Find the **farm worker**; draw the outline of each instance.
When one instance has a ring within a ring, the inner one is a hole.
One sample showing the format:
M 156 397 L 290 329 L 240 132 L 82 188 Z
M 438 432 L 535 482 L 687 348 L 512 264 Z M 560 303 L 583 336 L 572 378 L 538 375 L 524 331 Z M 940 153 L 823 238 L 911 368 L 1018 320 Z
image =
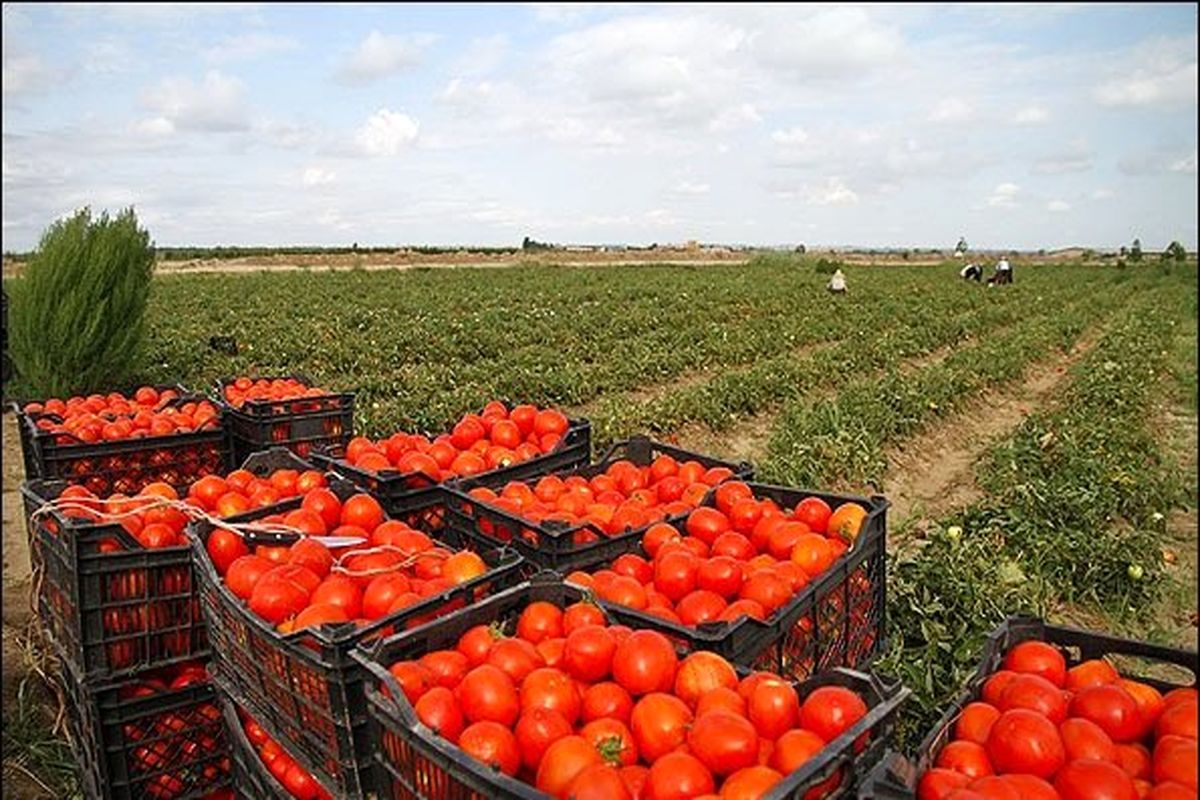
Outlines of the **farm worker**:
M 847 290 L 845 277 L 840 268 L 835 271 L 826 288 L 832 293 L 845 293 Z
M 1011 266 L 1006 257 L 1002 256 L 996 266 L 996 271 L 997 283 L 1012 283 L 1012 273 Z
M 960 272 L 960 277 L 964 279 L 973 279 L 978 282 L 982 279 L 982 268 L 978 265 L 974 263 L 968 263 Z

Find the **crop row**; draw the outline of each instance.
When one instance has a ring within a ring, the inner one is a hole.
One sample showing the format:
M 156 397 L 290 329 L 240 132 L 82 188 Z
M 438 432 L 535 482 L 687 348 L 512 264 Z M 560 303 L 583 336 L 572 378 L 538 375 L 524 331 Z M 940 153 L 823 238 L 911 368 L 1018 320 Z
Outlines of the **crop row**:
M 1158 538 L 1151 532 L 1155 516 L 1179 500 L 1175 479 L 1162 459 L 1147 413 L 1168 352 L 1163 348 L 1180 316 L 1179 299 L 1187 290 L 1149 292 L 1118 312 L 1094 350 L 1071 369 L 1071 380 L 1054 406 L 1029 417 L 1021 427 L 981 459 L 980 479 L 989 493 L 984 500 L 941 521 L 926 538 L 905 541 L 889 563 L 888 606 L 890 650 L 880 667 L 899 675 L 916 691 L 901 728 L 901 741 L 931 724 L 937 709 L 962 682 L 987 631 L 1007 615 L 1020 612 L 1051 616 L 1068 601 L 1115 614 L 1146 614 L 1162 591 Z
M 1000 336 L 978 340 L 960 348 L 941 361 L 905 375 L 893 367 L 879 376 L 861 379 L 843 388 L 836 396 L 813 403 L 793 402 L 786 405 L 772 434 L 762 472 L 772 480 L 795 485 L 880 485 L 887 466 L 884 450 L 890 444 L 921 430 L 930 420 L 949 414 L 965 400 L 986 388 L 1018 377 L 1030 363 L 1053 347 L 1065 348 L 1118 301 L 1110 295 L 1100 293 L 1056 310 L 1049 303 Z

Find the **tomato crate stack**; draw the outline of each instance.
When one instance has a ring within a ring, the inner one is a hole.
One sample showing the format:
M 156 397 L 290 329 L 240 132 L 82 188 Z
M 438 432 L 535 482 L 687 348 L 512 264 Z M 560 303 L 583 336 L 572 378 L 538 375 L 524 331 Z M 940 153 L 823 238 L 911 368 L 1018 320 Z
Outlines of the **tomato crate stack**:
M 1025 798 L 1145 797 L 1154 784 L 1177 784 L 1156 789 L 1163 798 L 1196 796 L 1196 678 L 1200 668 L 1197 652 L 1049 624 L 1038 618 L 1014 615 L 1001 624 L 988 636 L 978 668 L 911 757 L 892 751 L 879 763 L 867 782 L 871 796 L 887 800 L 925 800 L 942 797 L 985 778 L 991 786 L 978 788 Z M 975 768 L 986 763 L 988 769 L 980 774 Z
M 337 546 L 338 561 L 323 565 L 327 578 L 337 574 L 368 587 L 402 565 L 420 572 L 430 560 L 444 566 L 435 568 L 443 582 L 430 595 L 397 602 L 368 616 L 364 605 L 365 622 L 309 623 L 296 615 L 295 631 L 283 622 L 301 609 L 291 609 L 269 619 L 278 607 L 261 605 L 258 593 L 246 593 L 250 603 L 242 599 L 227 580 L 244 574 L 235 561 L 227 565 L 224 577 L 211 556 L 210 543 L 223 530 L 208 520 L 197 520 L 188 525 L 204 617 L 212 645 L 212 669 L 219 685 L 235 705 L 259 723 L 295 761 L 335 797 L 364 798 L 371 787 L 365 777 L 369 754 L 361 667 L 351 659 L 351 651 L 361 643 L 424 620 L 443 606 L 462 607 L 523 580 L 529 569 L 516 552 L 492 550 L 469 554 L 479 568 L 454 580 L 450 578 L 451 551 L 463 551 L 463 542 L 447 530 L 435 540 L 387 517 L 377 502 L 334 474 L 328 488 L 342 507 L 373 505 L 379 520 L 363 527 L 376 538 L 366 544 Z M 242 557 L 284 557 L 299 540 L 297 533 L 255 532 L 243 541 L 256 551 Z M 225 520 L 242 527 L 291 510 L 302 510 L 303 500 L 296 498 L 282 504 Z M 402 554 L 384 564 L 362 560 L 388 555 L 388 551 Z M 382 529 L 398 537 L 379 544 Z M 407 549 L 414 538 L 422 540 L 424 549 Z M 315 588 L 305 591 L 304 603 Z
M 671 788 L 671 798 L 723 792 L 768 798 L 849 797 L 887 749 L 898 712 L 910 691 L 877 675 L 840 668 L 821 672 L 801 684 L 734 666 L 714 654 L 675 648 L 660 634 L 637 627 L 616 626 L 575 587 L 564 585 L 555 573 L 543 571 L 529 581 L 425 625 L 360 648 L 356 656 L 370 673 L 366 688 L 380 796 L 391 800 L 505 797 L 541 800 L 556 795 L 630 797 L 635 783 L 646 797 Z M 761 736 L 780 741 L 763 765 Z M 531 650 L 548 665 L 520 664 Z M 725 708 L 727 703 L 748 709 L 748 718 Z M 598 752 L 606 752 L 619 767 L 604 764 Z M 502 658 L 498 648 L 512 644 Z
M 705 590 L 706 575 L 692 578 L 685 571 L 673 577 L 674 569 L 686 570 L 687 559 L 681 564 L 651 558 L 643 542 L 653 540 L 645 536 L 622 537 L 619 549 L 609 553 L 610 558 L 587 571 L 578 569 L 565 578 L 595 592 L 599 604 L 615 619 L 627 625 L 656 629 L 691 649 L 710 650 L 747 667 L 774 671 L 798 680 L 834 666 L 855 667 L 868 663 L 882 648 L 885 631 L 886 498 L 811 492 L 755 483 L 722 484 L 730 491 L 743 487 L 756 500 L 772 500 L 780 509 L 795 509 L 808 498 L 816 498 L 833 510 L 848 505 L 866 510 L 852 542 L 836 559 L 816 533 L 806 537 L 823 548 L 821 567 L 807 567 L 803 586 L 784 589 L 765 580 L 750 592 L 750 579 L 738 580 L 744 596 L 761 598 L 762 611 L 725 615 L 726 604 L 715 591 Z M 673 617 L 625 605 L 592 585 L 592 575 L 622 567 L 621 559 L 647 572 L 643 577 L 655 579 L 658 591 L 672 591 L 670 580 L 683 583 Z M 724 491 L 720 486 L 709 495 L 700 510 L 668 524 L 683 538 L 699 533 L 700 519 L 722 521 L 723 516 L 714 513 Z M 747 544 L 735 535 L 730 553 Z M 721 539 L 710 542 L 715 552 L 724 552 Z M 714 575 L 712 585 L 718 589 L 723 576 Z M 680 618 L 686 606 L 690 619 Z
M 26 478 L 59 479 L 81 484 L 98 496 L 120 493 L 132 495 L 150 483 L 164 482 L 181 491 L 200 477 L 229 470 L 232 466 L 229 440 L 220 409 L 204 396 L 190 393 L 180 385 L 140 387 L 127 398 L 119 393 L 72 398 L 65 402 L 54 398 L 41 402 L 16 404 Z
M 435 533 L 446 525 L 446 487 L 466 474 L 494 486 L 588 464 L 591 456 L 591 425 L 587 419 L 570 419 L 554 409 L 538 409 L 530 404 L 513 406 L 495 400 L 477 414 L 466 414 L 451 431 L 438 436 L 399 433 L 377 443 L 357 437 L 345 449 L 325 448 L 312 451 L 312 458 L 319 466 L 344 476 L 361 489 L 379 498 L 388 514 L 426 532 Z M 498 420 L 511 439 L 490 448 L 491 463 L 476 449 L 492 440 L 490 430 Z M 533 444 L 540 434 L 524 429 L 537 424 L 539 416 L 547 419 L 546 433 L 540 435 L 540 444 Z M 476 462 L 459 466 L 458 458 L 464 456 Z
M 511 545 L 527 559 L 539 566 L 564 572 L 593 565 L 625 553 L 630 543 L 636 542 L 652 522 L 648 519 L 631 519 L 622 531 L 596 518 L 568 522 L 551 514 L 536 518 L 520 513 L 514 504 L 497 498 L 494 490 L 526 476 L 506 476 L 504 482 L 486 475 L 459 480 L 452 484 L 447 502 L 449 524 L 464 535 L 482 544 Z M 701 503 L 707 491 L 721 480 L 728 478 L 750 479 L 754 473 L 749 463 L 725 461 L 652 440 L 643 435 L 615 443 L 596 463 L 570 467 L 547 474 L 562 481 L 575 477 L 594 483 L 598 476 L 609 475 L 617 466 L 649 467 L 659 459 L 670 460 L 693 473 L 697 480 L 691 482 L 679 480 L 675 491 L 670 494 L 673 503 L 663 503 L 664 518 L 681 521 L 690 510 Z M 688 497 L 688 487 L 703 483 L 700 496 Z M 529 476 L 528 483 L 536 483 L 536 476 Z
M 150 669 L 120 681 L 96 683 L 82 678 L 66 662 L 55 681 L 64 698 L 71 747 L 79 768 L 81 792 L 89 800 L 142 800 L 146 798 L 177 798 L 181 800 L 232 800 L 232 767 L 224 723 L 215 702 L 214 690 L 201 663 L 194 661 Z
M 306 458 L 314 448 L 327 447 L 339 448 L 345 446 L 353 436 L 355 394 L 351 392 L 334 392 L 319 388 L 313 380 L 303 374 L 253 379 L 244 376 L 219 381 L 215 387 L 218 403 L 223 407 L 235 461 L 241 461 L 254 452 L 273 447 L 284 447 Z

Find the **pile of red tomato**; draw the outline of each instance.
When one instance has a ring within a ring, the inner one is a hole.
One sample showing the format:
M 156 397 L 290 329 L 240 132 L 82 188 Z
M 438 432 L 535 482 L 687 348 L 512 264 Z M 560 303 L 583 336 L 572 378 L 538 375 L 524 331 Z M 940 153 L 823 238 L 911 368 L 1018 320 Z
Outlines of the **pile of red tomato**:
M 580 528 L 573 532 L 573 542 L 579 546 L 599 539 L 593 528 L 611 536 L 630 530 L 638 530 L 668 517 L 679 516 L 699 506 L 712 488 L 733 476 L 733 471 L 725 467 L 706 468 L 694 460 L 680 463 L 671 456 L 661 455 L 648 465 L 639 467 L 629 460 L 618 460 L 590 479 L 579 475 L 542 477 L 532 487 L 525 481 L 511 481 L 498 493 L 486 487 L 476 487 L 468 492 L 470 497 L 531 522 L 556 521 Z M 500 541 L 510 541 L 513 532 L 480 518 L 477 523 L 481 532 Z
M 818 497 L 807 497 L 790 510 L 781 509 L 773 500 L 756 498 L 748 484 L 730 480 L 717 486 L 714 493 L 715 507 L 695 508 L 686 519 L 684 534 L 668 523 L 655 523 L 643 535 L 642 548 L 650 559 L 629 552 L 617 558 L 608 567 L 591 573 L 576 570 L 567 576 L 567 582 L 593 590 L 599 598 L 689 626 L 721 620 L 735 620 L 744 615 L 764 621 L 846 551 L 866 516 L 866 510 L 850 501 L 833 509 Z
M 1092 659 L 1069 668 L 1059 649 L 1045 642 L 1026 641 L 1009 650 L 1000 669 L 983 684 L 981 699 L 968 705 L 955 722 L 954 739 L 939 752 L 934 766 L 919 779 L 917 800 L 978 800 L 985 797 L 1024 800 L 1179 800 L 1197 797 L 1197 689 L 1177 688 L 1164 695 L 1146 683 L 1124 679 L 1108 660 Z
M 115 392 L 107 395 L 93 394 L 86 397 L 74 396 L 65 401 L 55 398 L 26 404 L 23 410 L 39 429 L 56 435 L 56 445 L 68 445 L 161 436 L 204 430 L 215 430 L 219 424 L 219 413 L 214 404 L 206 400 L 175 403 L 179 396 L 174 389 L 159 390 L 144 385 L 130 398 Z
M 270 773 L 291 796 L 297 800 L 331 800 L 332 795 L 324 789 L 312 774 L 299 765 L 261 726 L 242 710 L 237 709 L 247 738 Z
M 541 409 L 532 405 L 519 405 L 510 410 L 500 401 L 487 403 L 481 414 L 467 413 L 454 425 L 451 433 L 439 435 L 431 441 L 425 435 L 400 433 L 376 442 L 364 437 L 355 437 L 347 445 L 345 459 L 349 465 L 368 472 L 394 470 L 404 474 L 421 473 L 436 482 L 473 475 L 532 459 L 551 452 L 558 447 L 570 424 L 566 416 L 555 409 Z
M 556 798 L 624 800 L 641 797 L 657 800 L 694 800 L 701 797 L 740 800 L 760 797 L 865 715 L 868 706 L 854 691 L 834 686 L 820 687 L 801 702 L 793 686 L 773 673 L 756 672 L 740 679 L 731 664 L 718 654 L 698 650 L 680 659 L 671 643 L 660 633 L 607 624 L 603 611 L 590 602 L 578 602 L 565 608 L 543 601 L 533 601 L 517 617 L 514 636 L 502 636 L 495 625 L 479 625 L 464 632 L 453 649 L 438 650 L 388 667 L 422 724 L 491 768 L 522 780 Z M 817 798 L 836 788 L 842 777 L 837 773 L 809 796 Z
M 205 546 L 219 575 L 234 595 L 247 602 L 252 611 L 285 633 L 313 626 L 354 621 L 362 626 L 486 573 L 488 566 L 478 554 L 468 551 L 453 552 L 400 521 L 387 519 L 381 506 L 368 494 L 358 493 L 342 501 L 329 488 L 317 487 L 306 492 L 298 509 L 265 517 L 259 522 L 283 524 L 306 535 L 291 545 L 248 545 L 239 533 L 219 527 L 209 532 Z M 311 537 L 327 536 L 362 538 L 364 544 L 332 549 Z
M 228 756 L 215 760 L 211 757 L 224 747 L 220 740 L 221 718 L 219 710 L 209 701 L 158 713 L 139 716 L 124 724 L 122 730 L 126 741 L 134 746 L 128 751 L 132 779 L 147 798 L 178 797 L 222 780 L 230 773 L 231 765 Z M 121 687 L 118 694 L 123 701 L 155 696 L 209 681 L 206 669 L 201 662 L 187 662 L 142 674 L 137 680 Z M 220 789 L 202 796 L 202 800 L 232 800 L 233 794 L 229 789 Z M 154 774 L 143 782 L 139 775 Z
M 226 384 L 223 389 L 224 400 L 236 408 L 241 408 L 249 401 L 257 401 L 278 402 L 309 397 L 322 397 L 331 393 L 327 390 L 316 387 L 310 387 L 295 378 L 255 379 L 242 376 Z
M 203 477 L 189 486 L 186 501 L 206 512 L 223 518 L 227 518 L 253 510 L 270 506 L 327 485 L 324 474 L 317 470 L 278 469 L 263 479 L 244 469 L 238 469 L 223 477 L 212 475 Z

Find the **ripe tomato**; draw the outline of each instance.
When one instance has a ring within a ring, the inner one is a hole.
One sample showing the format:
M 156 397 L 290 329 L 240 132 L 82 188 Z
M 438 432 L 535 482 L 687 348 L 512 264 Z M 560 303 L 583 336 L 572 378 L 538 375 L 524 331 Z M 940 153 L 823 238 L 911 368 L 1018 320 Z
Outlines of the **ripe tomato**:
M 311 603 L 297 614 L 292 624 L 292 630 L 299 630 L 310 627 L 318 627 L 325 624 L 333 624 L 349 622 L 351 618 L 346 614 L 345 609 L 340 606 L 328 603 L 312 604 Z
M 1087 719 L 1075 717 L 1064 721 L 1059 726 L 1059 732 L 1062 739 L 1067 760 L 1090 759 L 1116 762 L 1116 749 L 1111 739 L 1099 726 Z
M 434 675 L 424 666 L 415 661 L 401 661 L 393 664 L 389 667 L 389 671 L 396 680 L 409 702 L 413 704 L 434 685 Z
M 697 758 L 689 754 L 676 752 L 667 754 L 654 761 L 647 778 L 646 787 L 647 796 L 656 800 L 690 800 L 715 791 L 713 775 Z
M 720 655 L 704 651 L 697 651 L 687 655 L 679 665 L 674 682 L 674 693 L 692 709 L 696 709 L 698 702 L 707 694 L 721 687 L 736 691 L 738 683 L 737 675 L 732 665 Z
M 1155 725 L 1155 736 L 1160 737 L 1171 735 L 1177 735 L 1197 739 L 1197 710 L 1198 704 L 1194 701 L 1181 700 L 1176 702 L 1168 702 Z M 1170 701 L 1170 695 L 1163 700 Z
M 1017 673 L 1011 670 L 1002 669 L 994 673 L 985 681 L 981 691 L 981 700 L 993 706 L 998 706 L 1004 690 L 1012 679 L 1016 677 Z
M 634 632 L 618 645 L 612 660 L 612 674 L 615 681 L 636 697 L 650 693 L 670 691 L 674 684 L 679 659 L 669 640 L 657 631 L 640 630 Z
M 630 726 L 637 749 L 644 761 L 652 763 L 686 742 L 687 730 L 693 719 L 693 715 L 684 702 L 676 696 L 656 691 L 638 700 L 631 713 Z
M 355 525 L 367 531 L 372 531 L 382 523 L 384 518 L 383 509 L 375 499 L 367 494 L 359 493 L 348 498 L 341 508 L 339 523 L 345 525 Z
M 998 707 L 1001 712 L 1017 708 L 1026 708 L 1043 714 L 1057 725 L 1063 722 L 1067 716 L 1067 702 L 1063 695 L 1062 690 L 1038 674 L 1019 674 L 1009 682 L 1001 696 Z
M 522 709 L 516 688 L 511 678 L 501 670 L 487 663 L 469 670 L 457 687 L 457 697 L 466 718 L 472 722 L 491 721 L 510 727 L 515 723 Z
M 386 573 L 374 577 L 367 585 L 362 597 L 362 604 L 361 615 L 368 620 L 376 620 L 388 614 L 397 598 L 411 591 L 411 582 L 406 576 L 400 573 Z
M 777 770 L 764 766 L 759 765 L 742 769 L 729 776 L 721 786 L 721 800 L 757 800 L 772 790 L 774 786 L 782 780 L 784 776 Z M 818 786 L 813 790 L 813 798 L 823 796 L 820 792 L 822 787 Z
M 1134 741 L 1139 737 L 1142 727 L 1141 718 L 1136 701 L 1117 683 L 1087 687 L 1074 695 L 1070 704 L 1070 715 L 1081 717 L 1094 722 L 1106 732 L 1114 742 L 1124 743 Z
M 938 755 L 935 766 L 959 772 L 973 779 L 991 775 L 995 772 L 989 760 L 984 747 L 974 742 L 965 740 L 957 740 L 947 744 Z
M 1116 765 L 1106 761 L 1090 760 L 1075 760 L 1067 763 L 1060 769 L 1055 778 L 1054 786 L 1063 800 L 1137 800 L 1138 794 L 1130 777 Z
M 831 741 L 847 729 L 851 727 L 866 714 L 867 708 L 862 699 L 851 690 L 835 686 L 824 686 L 817 689 L 807 696 L 800 708 L 799 726 L 812 731 L 827 741 Z
M 566 638 L 563 655 L 563 668 L 575 678 L 586 683 L 594 683 L 602 680 L 609 675 L 617 648 L 617 644 L 605 626 L 597 625 L 586 625 L 572 631 Z
M 717 709 L 695 719 L 686 737 L 689 749 L 714 775 L 728 776 L 740 769 L 755 765 L 759 755 L 759 737 L 754 725 L 744 717 Z
M 1008 785 L 1017 791 L 1019 800 L 1061 800 L 1053 786 L 1045 780 L 1035 776 L 1026 774 L 1012 774 L 1003 776 Z
M 585 767 L 573 780 L 568 788 L 568 796 L 573 800 L 632 800 L 632 796 L 617 768 L 606 763 Z
M 1003 668 L 1020 673 L 1030 673 L 1039 675 L 1060 689 L 1066 685 L 1066 664 L 1064 656 L 1056 647 L 1044 642 L 1031 640 L 1018 644 L 1007 653 L 1003 661 Z
M 717 621 L 727 605 L 726 601 L 720 594 L 702 589 L 698 589 L 689 593 L 678 601 L 675 611 L 682 623 L 688 626 L 693 627 L 706 622 Z
M 806 524 L 813 533 L 825 534 L 832 511 L 829 505 L 823 500 L 817 497 L 808 497 L 798 503 L 792 514 L 793 519 Z
M 801 705 L 794 689 L 791 685 L 778 678 L 768 678 L 757 683 L 747 701 L 747 711 L 749 719 L 754 725 L 760 735 L 771 740 L 776 740 L 789 730 L 798 726 L 808 728 L 821 737 L 826 738 L 823 732 L 801 722 Z
M 603 718 L 611 718 L 628 724 L 633 706 L 633 699 L 626 690 L 614 682 L 601 682 L 589 686 L 583 693 L 581 711 L 581 720 L 586 723 Z
M 612 719 L 599 719 L 584 725 L 579 734 L 592 744 L 605 762 L 618 766 L 626 766 L 636 764 L 638 760 L 638 753 L 635 741 L 632 733 L 625 723 Z
M 459 748 L 483 763 L 509 776 L 515 776 L 521 765 L 521 756 L 516 739 L 511 730 L 503 724 L 487 720 L 473 723 L 463 731 L 458 740 Z
M 695 589 L 700 560 L 694 554 L 677 550 L 660 554 L 655 558 L 654 581 L 656 589 L 666 596 L 673 602 L 677 602 Z
M 1170 781 L 1185 785 L 1194 792 L 1197 787 L 1197 739 L 1168 734 L 1158 738 L 1153 751 L 1152 772 L 1155 784 Z
M 790 600 L 793 594 L 790 583 L 772 573 L 764 571 L 759 571 L 748 578 L 744 583 L 739 593 L 739 599 L 751 600 L 760 604 L 768 617 Z
M 917 785 L 917 800 L 945 800 L 953 795 L 957 790 L 965 788 L 971 780 L 965 775 L 956 771 L 940 768 L 932 768 L 921 775 Z
M 1064 687 L 1072 692 L 1076 692 L 1084 688 L 1091 686 L 1117 682 L 1120 677 L 1118 672 L 1108 661 L 1101 659 L 1090 659 L 1073 667 L 1068 670 Z
M 991 728 L 985 747 L 988 757 L 995 771 L 1002 773 L 1027 773 L 1046 779 L 1051 778 L 1066 761 L 1065 751 L 1059 732 L 1053 723 L 1043 715 L 1027 709 L 1015 709 L 1002 713 Z
M 590 766 L 602 763 L 599 753 L 586 739 L 578 735 L 569 735 L 556 740 L 545 750 L 536 774 L 535 784 L 538 789 L 556 798 L 565 798 L 572 782 L 581 771 Z
M 447 688 L 439 686 L 428 690 L 414 703 L 414 710 L 418 719 L 434 732 L 453 743 L 457 743 L 465 727 L 465 719 L 452 691 Z
M 275 626 L 288 618 L 296 615 L 308 604 L 309 594 L 304 588 L 290 580 L 276 577 L 264 577 L 254 585 L 249 600 L 249 609 Z
M 563 611 L 562 624 L 563 634 L 568 636 L 574 629 L 587 625 L 607 625 L 607 620 L 603 611 L 594 603 L 586 601 L 580 601 L 569 606 Z
M 309 491 L 304 497 L 301 503 L 301 509 L 317 514 L 324 522 L 326 530 L 331 530 L 341 524 L 341 514 L 342 504 L 338 497 L 328 488 L 321 487 Z
M 572 726 L 578 721 L 582 705 L 582 699 L 578 685 L 568 674 L 557 668 L 544 667 L 532 671 L 520 685 L 519 702 L 521 711 L 526 712 L 534 708 L 545 708 L 559 712 Z
M 1142 739 L 1154 728 L 1165 707 L 1162 695 L 1153 687 L 1141 682 L 1123 679 L 1115 681 L 1131 695 L 1137 704 L 1142 727 L 1137 738 Z
M 326 577 L 310 596 L 310 603 L 315 605 L 326 603 L 341 607 L 350 619 L 361 617 L 362 605 L 362 590 L 354 579 L 344 575 L 334 574 Z
M 996 707 L 984 702 L 972 702 L 965 707 L 955 724 L 954 734 L 956 739 L 964 739 L 982 745 L 986 743 L 987 736 L 992 726 L 1001 713 Z
M 502 670 L 518 685 L 533 671 L 545 665 L 545 660 L 533 645 L 524 639 L 508 637 L 496 640 L 492 645 L 485 662 Z
M 694 714 L 698 717 L 712 710 L 724 710 L 748 718 L 746 702 L 735 689 L 719 686 L 702 694 L 696 702 Z M 679 694 L 677 689 L 675 694 Z
M 444 650 L 429 652 L 420 658 L 418 663 L 429 671 L 433 683 L 453 689 L 459 685 L 466 675 L 470 668 L 466 657 L 457 651 Z
M 524 609 L 518 619 L 516 630 L 516 635 L 536 645 L 544 639 L 563 637 L 563 613 L 556 605 L 543 601 L 535 601 Z
M 249 550 L 241 536 L 227 529 L 217 528 L 210 533 L 205 546 L 219 575 L 224 576 L 232 563 L 241 557 L 249 554 Z
M 533 708 L 521 714 L 516 724 L 514 732 L 521 755 L 522 764 L 532 772 L 536 773 L 546 749 L 557 740 L 573 734 L 573 727 L 559 712 L 545 708 Z

